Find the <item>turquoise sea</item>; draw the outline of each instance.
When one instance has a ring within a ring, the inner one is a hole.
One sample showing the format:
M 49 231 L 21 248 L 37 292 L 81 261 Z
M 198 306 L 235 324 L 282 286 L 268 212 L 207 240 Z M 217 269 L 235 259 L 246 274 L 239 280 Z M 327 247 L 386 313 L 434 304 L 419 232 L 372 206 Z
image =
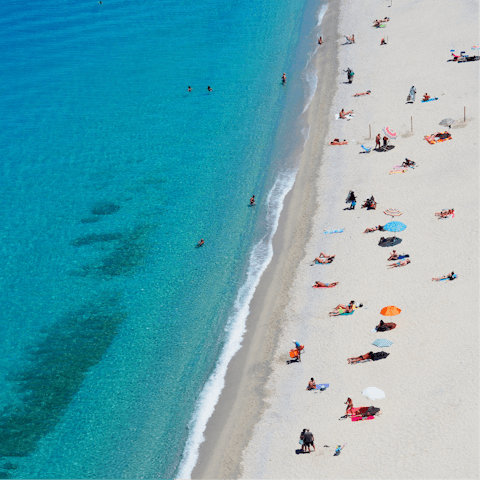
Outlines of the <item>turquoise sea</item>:
M 5 0 L 0 3 L 0 108 L 1 200 L 0 329 L 0 478 L 168 478 L 191 475 L 204 427 L 220 394 L 227 363 L 239 348 L 250 301 L 259 278 L 272 256 L 271 241 L 285 196 L 293 184 L 298 157 L 308 133 L 301 116 L 315 91 L 317 78 L 309 62 L 314 50 L 326 4 L 311 1 L 155 0 L 146 3 L 121 0 L 61 2 L 49 0 Z M 257 206 L 248 207 L 250 195 L 256 194 Z M 287 86 L 280 82 L 282 72 L 287 72 Z M 204 247 L 194 248 L 200 238 L 206 239 Z

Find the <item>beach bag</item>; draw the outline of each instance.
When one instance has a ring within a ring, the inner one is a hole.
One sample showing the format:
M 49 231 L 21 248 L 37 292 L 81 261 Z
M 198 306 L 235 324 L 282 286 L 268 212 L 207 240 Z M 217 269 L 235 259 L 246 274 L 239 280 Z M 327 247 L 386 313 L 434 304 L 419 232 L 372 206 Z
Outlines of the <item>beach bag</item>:
M 303 439 L 300 439 L 299 442 L 300 445 L 303 445 L 304 441 L 303 443 Z

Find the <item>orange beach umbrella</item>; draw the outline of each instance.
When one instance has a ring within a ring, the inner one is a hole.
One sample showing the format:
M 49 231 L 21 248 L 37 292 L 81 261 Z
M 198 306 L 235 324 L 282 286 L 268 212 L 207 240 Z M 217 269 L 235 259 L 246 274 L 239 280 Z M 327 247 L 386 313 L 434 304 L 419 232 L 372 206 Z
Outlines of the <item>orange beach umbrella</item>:
M 394 316 L 398 315 L 401 311 L 402 310 L 395 306 L 387 306 L 382 309 L 380 313 L 385 316 Z

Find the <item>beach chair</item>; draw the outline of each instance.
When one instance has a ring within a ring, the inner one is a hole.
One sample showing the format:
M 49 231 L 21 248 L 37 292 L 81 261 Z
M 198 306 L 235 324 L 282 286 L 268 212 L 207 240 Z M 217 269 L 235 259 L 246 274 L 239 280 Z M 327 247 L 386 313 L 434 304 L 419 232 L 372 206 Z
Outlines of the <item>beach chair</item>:
M 366 148 L 368 147 L 366 147 L 362 144 L 361 146 L 364 151 L 364 153 L 370 153 L 372 149 L 372 147 Z

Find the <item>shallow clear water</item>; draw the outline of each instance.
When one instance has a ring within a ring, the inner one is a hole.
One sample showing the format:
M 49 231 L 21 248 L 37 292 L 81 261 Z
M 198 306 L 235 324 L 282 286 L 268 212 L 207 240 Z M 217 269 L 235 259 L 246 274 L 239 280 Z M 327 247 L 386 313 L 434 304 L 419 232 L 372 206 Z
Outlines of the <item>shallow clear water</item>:
M 284 194 L 292 184 L 295 167 L 290 154 L 298 147 L 299 116 L 309 95 L 308 72 L 304 70 L 316 22 L 314 4 L 282 1 L 153 1 L 146 3 L 116 1 L 68 3 L 6 0 L 0 4 L 0 103 L 1 199 L 3 224 L 0 233 L 1 328 L 0 389 L 0 478 L 172 478 L 181 462 L 198 398 L 233 333 L 231 320 L 245 315 L 245 305 L 268 254 L 268 244 Z M 293 71 L 286 88 L 279 81 L 282 71 Z M 248 208 L 248 199 L 255 192 L 258 206 Z M 200 238 L 205 238 L 205 247 L 194 248 Z M 238 343 L 242 328 L 234 330 Z M 285 122 L 286 110 L 294 120 Z

